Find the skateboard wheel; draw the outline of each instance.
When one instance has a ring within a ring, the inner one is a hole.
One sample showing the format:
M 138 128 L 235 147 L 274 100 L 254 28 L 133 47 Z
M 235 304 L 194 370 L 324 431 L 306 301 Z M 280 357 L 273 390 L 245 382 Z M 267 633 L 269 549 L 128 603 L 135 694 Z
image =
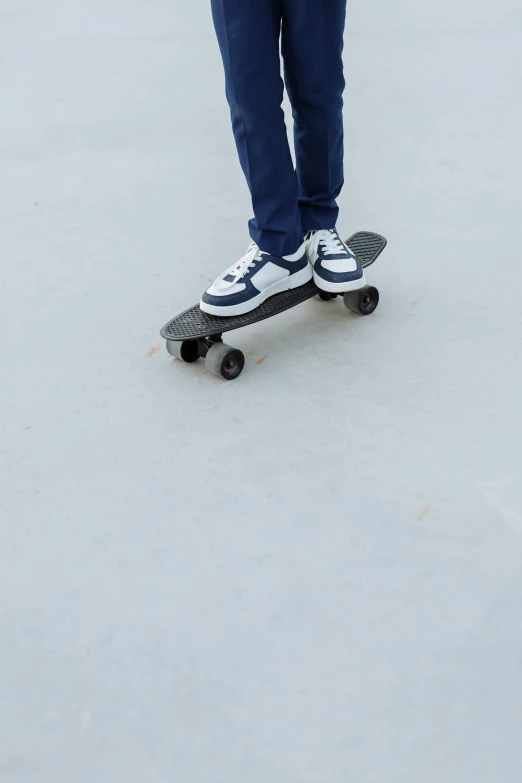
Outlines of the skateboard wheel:
M 198 360 L 199 356 L 199 348 L 197 340 L 177 341 L 167 340 L 166 345 L 168 353 L 178 359 L 187 363 L 192 363 Z
M 237 378 L 243 370 L 245 358 L 241 351 L 223 343 L 219 342 L 210 347 L 205 358 L 205 367 L 211 373 L 219 377 L 229 380 Z
M 349 310 L 357 313 L 361 315 L 369 315 L 375 311 L 379 302 L 379 294 L 378 289 L 372 286 L 366 286 L 358 290 L 345 293 L 343 297 L 345 307 Z
M 329 292 L 321 291 L 319 293 L 319 298 L 324 301 L 329 301 L 333 298 L 331 294 Z

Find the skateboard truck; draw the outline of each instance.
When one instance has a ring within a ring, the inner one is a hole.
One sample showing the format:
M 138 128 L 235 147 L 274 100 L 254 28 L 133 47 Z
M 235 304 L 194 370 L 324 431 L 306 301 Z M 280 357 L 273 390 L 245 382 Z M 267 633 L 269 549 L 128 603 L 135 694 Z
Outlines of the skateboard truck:
M 167 340 L 167 351 L 173 356 L 187 363 L 192 363 L 204 357 L 206 370 L 217 376 L 230 380 L 234 379 L 242 372 L 245 361 L 244 355 L 241 351 L 223 343 L 222 334 L 215 334 L 195 340 L 188 340 L 177 342 Z

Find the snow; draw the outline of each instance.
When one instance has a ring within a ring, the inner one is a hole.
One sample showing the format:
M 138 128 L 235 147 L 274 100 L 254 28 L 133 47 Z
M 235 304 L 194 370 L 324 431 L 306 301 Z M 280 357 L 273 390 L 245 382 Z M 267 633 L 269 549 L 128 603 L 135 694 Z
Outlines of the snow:
M 343 234 L 372 229 L 388 237 L 389 246 L 367 276 L 381 291 L 380 308 L 366 320 L 318 299 L 229 337 L 248 357 L 242 378 L 228 384 L 169 358 L 158 335 L 161 325 L 197 299 L 210 280 L 245 251 L 250 206 L 232 139 L 209 4 L 164 0 L 4 0 L 0 4 L 0 150 L 1 516 L 0 777 L 8 783 L 113 783 L 134 779 L 165 783 L 347 783 L 518 783 L 521 775 L 522 533 L 520 363 L 522 111 L 518 89 L 522 60 L 522 11 L 518 0 L 351 2 L 347 32 L 346 185 L 341 201 Z

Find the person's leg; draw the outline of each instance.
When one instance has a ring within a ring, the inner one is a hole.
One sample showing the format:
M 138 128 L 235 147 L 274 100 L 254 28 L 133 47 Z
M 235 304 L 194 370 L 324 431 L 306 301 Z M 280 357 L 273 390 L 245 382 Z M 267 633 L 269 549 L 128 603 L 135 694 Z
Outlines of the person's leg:
M 345 85 L 342 56 L 346 10 L 346 0 L 283 0 L 282 44 L 286 85 L 293 109 L 296 162 L 299 187 L 299 204 L 303 230 L 331 229 L 336 225 L 338 214 L 337 199 L 343 184 L 343 93 Z
M 360 263 L 344 244 L 335 227 L 338 215 L 337 199 L 343 184 L 343 93 L 345 85 L 342 56 L 346 10 L 346 0 L 283 0 L 282 45 L 285 68 L 285 81 L 293 109 L 296 161 L 299 186 L 299 205 L 303 230 L 306 234 L 306 247 L 316 285 L 323 290 L 336 293 L 359 289 L 366 284 L 364 272 Z
M 289 149 L 282 107 L 283 84 L 280 74 L 279 42 L 282 10 L 282 0 L 212 0 L 212 13 L 225 70 L 227 98 L 230 106 L 233 129 L 241 164 L 251 192 L 254 216 L 249 225 L 251 237 L 262 250 L 279 257 L 294 254 L 303 242 L 298 204 L 298 185 Z

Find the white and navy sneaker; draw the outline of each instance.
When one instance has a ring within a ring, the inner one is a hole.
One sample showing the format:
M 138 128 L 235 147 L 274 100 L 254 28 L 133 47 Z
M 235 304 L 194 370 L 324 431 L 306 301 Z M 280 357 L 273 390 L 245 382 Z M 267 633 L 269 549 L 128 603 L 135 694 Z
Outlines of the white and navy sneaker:
M 359 261 L 350 251 L 341 239 L 336 229 L 309 231 L 305 236 L 305 244 L 309 260 L 313 268 L 314 282 L 321 290 L 332 293 L 341 293 L 359 289 L 367 285 L 363 269 Z
M 295 254 L 283 257 L 276 257 L 260 250 L 256 243 L 251 243 L 246 253 L 239 261 L 224 272 L 203 295 L 199 305 L 202 311 L 217 316 L 233 316 L 245 314 L 256 308 L 274 294 L 296 288 L 308 282 L 313 276 L 304 243 Z

